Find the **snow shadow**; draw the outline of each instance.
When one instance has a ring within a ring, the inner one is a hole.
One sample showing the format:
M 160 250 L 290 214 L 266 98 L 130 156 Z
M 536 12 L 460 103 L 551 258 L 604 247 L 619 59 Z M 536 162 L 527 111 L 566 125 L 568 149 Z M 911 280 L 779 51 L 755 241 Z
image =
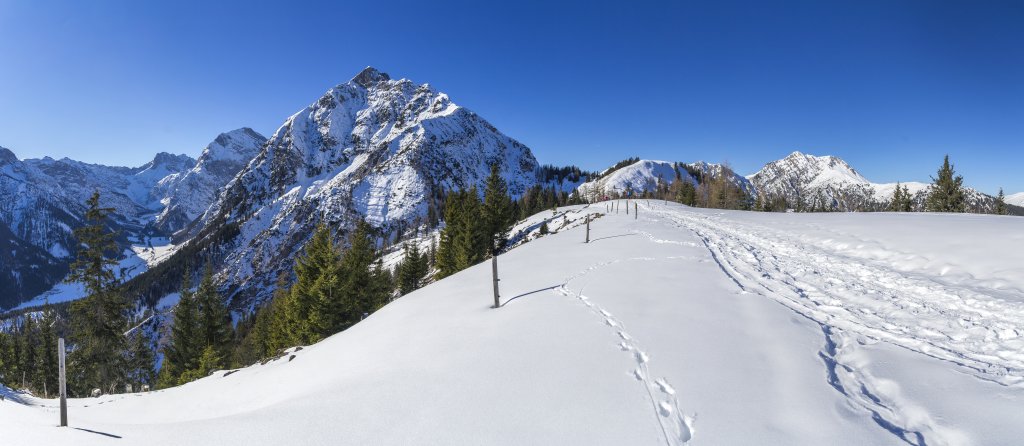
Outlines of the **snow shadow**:
M 73 428 L 77 430 L 91 433 L 101 435 L 112 438 L 118 439 L 122 439 L 122 437 L 120 436 L 108 433 L 96 431 L 88 429 L 82 428 L 77 428 Z
M 508 299 L 504 302 L 500 304 L 499 308 L 506 306 L 509 303 L 519 298 L 538 293 L 543 291 L 552 290 L 557 288 L 562 285 L 560 284 L 555 285 L 520 294 L 516 296 L 512 297 Z
M 631 236 L 638 235 L 635 233 L 626 233 L 628 234 L 623 234 L 608 236 L 592 239 L 589 241 L 592 243 L 597 241 L 602 240 L 620 237 Z

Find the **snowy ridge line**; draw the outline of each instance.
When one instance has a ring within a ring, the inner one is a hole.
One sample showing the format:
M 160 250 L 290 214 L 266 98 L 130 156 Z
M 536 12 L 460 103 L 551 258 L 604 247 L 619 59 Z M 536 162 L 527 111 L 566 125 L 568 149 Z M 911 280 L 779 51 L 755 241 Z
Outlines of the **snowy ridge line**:
M 678 224 L 693 230 L 703 240 L 721 266 L 746 288 L 760 288 L 767 291 L 766 295 L 819 323 L 855 332 L 970 369 L 976 377 L 1008 386 L 1024 386 L 1024 342 L 1019 325 L 1024 316 L 1022 309 L 967 289 L 947 286 L 912 278 L 897 272 L 828 254 L 813 248 L 800 249 L 781 240 L 772 240 L 764 234 L 748 234 L 719 218 L 712 224 L 707 217 L 670 216 Z

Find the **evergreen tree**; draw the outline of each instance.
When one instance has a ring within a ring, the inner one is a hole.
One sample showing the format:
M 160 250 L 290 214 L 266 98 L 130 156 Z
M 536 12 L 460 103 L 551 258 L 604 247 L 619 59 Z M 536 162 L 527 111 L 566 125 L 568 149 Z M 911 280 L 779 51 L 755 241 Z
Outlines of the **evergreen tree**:
M 340 266 L 340 253 L 332 238 L 330 231 L 325 225 L 321 224 L 317 228 L 313 236 L 304 248 L 303 253 L 296 261 L 294 269 L 297 281 L 291 288 L 291 295 L 285 308 L 289 327 L 288 332 L 292 338 L 292 343 L 306 345 L 314 343 L 321 339 L 325 333 L 329 333 L 338 325 L 337 318 L 344 310 L 343 293 L 341 289 Z
M 507 186 L 500 174 L 499 165 L 496 163 L 491 165 L 491 170 L 485 191 L 483 206 L 483 229 L 488 238 L 487 253 L 494 254 L 503 248 L 507 240 L 509 231 L 514 223 L 514 217 L 512 201 L 508 193 Z
M 362 220 L 350 235 L 348 242 L 349 248 L 342 254 L 341 263 L 341 271 L 344 281 L 342 286 L 343 292 L 342 304 L 336 321 L 329 334 L 333 334 L 348 328 L 361 320 L 365 314 L 371 313 L 382 306 L 387 297 L 381 294 L 381 287 L 378 281 L 379 277 L 374 276 L 372 269 L 376 255 L 375 245 L 371 233 L 369 224 Z
M 47 304 L 39 324 L 39 334 L 35 355 L 35 389 L 43 391 L 43 395 L 47 397 L 56 391 L 59 379 L 56 325 L 58 321 L 55 313 Z
M 221 364 L 223 363 L 223 359 L 217 351 L 212 345 L 208 345 L 203 349 L 198 361 L 197 367 L 186 371 L 179 378 L 177 384 L 180 385 L 208 376 L 213 372 L 222 369 Z
M 398 275 L 397 279 L 399 292 L 403 295 L 418 289 L 421 285 L 422 280 L 426 277 L 429 268 L 426 254 L 421 254 L 417 245 L 414 243 L 410 245 L 406 245 L 403 260 L 396 270 Z
M 232 342 L 233 330 L 231 316 L 225 304 L 217 291 L 213 281 L 212 265 L 207 261 L 204 273 L 194 297 L 198 308 L 199 320 L 199 335 L 203 346 L 213 348 L 221 360 L 226 359 Z M 221 368 L 227 367 L 227 363 L 219 363 L 216 367 Z
M 445 277 L 482 261 L 487 250 L 489 242 L 481 216 L 481 203 L 475 187 L 467 191 L 463 190 L 449 194 L 445 207 L 445 227 L 442 231 L 437 252 L 437 266 L 439 270 L 438 277 Z
M 164 349 L 164 356 L 158 381 L 158 386 L 164 388 L 178 385 L 179 377 L 185 372 L 198 367 L 198 360 L 203 348 L 203 341 L 199 307 L 196 296 L 192 290 L 191 273 L 190 268 L 186 266 L 180 292 L 180 299 L 174 310 L 174 323 L 172 327 L 170 343 Z
M 963 180 L 962 176 L 956 175 L 953 165 L 950 164 L 948 155 L 946 155 L 943 164 L 938 171 L 937 177 L 933 177 L 933 183 L 930 194 L 928 195 L 926 203 L 927 210 L 931 212 L 947 212 L 962 213 L 966 211 L 966 203 L 965 196 L 962 184 Z
M 1000 215 L 1007 215 L 1008 211 L 1007 206 L 1005 200 L 1005 196 L 1004 192 L 1001 187 L 996 198 L 994 210 L 995 214 Z
M 82 283 L 89 297 L 75 301 L 71 306 L 72 338 L 74 345 L 69 361 L 69 374 L 74 378 L 67 380 L 83 394 L 91 388 L 100 388 L 110 392 L 125 381 L 125 358 L 126 342 L 123 334 L 127 324 L 127 302 L 117 290 L 117 279 L 112 269 L 117 262 L 106 254 L 118 252 L 112 234 L 106 229 L 105 222 L 112 209 L 99 207 L 100 196 L 96 191 L 87 201 L 88 208 L 85 215 L 86 225 L 73 231 L 79 245 L 68 281 Z
M 150 385 L 154 384 L 155 376 L 154 368 L 155 360 L 153 350 L 148 337 L 141 326 L 134 333 L 130 346 L 130 356 L 129 367 L 130 373 L 129 380 L 135 389 L 140 390 L 142 385 Z
M 912 198 L 907 187 L 907 186 L 897 183 L 891 200 L 889 206 L 889 211 L 896 212 L 912 212 Z
M 0 383 L 10 384 L 13 376 L 11 370 L 14 360 L 14 350 L 11 341 L 11 335 L 0 331 Z

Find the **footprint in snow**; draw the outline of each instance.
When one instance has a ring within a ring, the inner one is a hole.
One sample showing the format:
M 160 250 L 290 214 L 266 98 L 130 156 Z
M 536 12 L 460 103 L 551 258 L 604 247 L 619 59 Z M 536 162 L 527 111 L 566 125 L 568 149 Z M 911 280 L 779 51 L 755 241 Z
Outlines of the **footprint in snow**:
M 633 347 L 629 345 L 625 342 L 621 342 L 620 341 L 619 346 L 622 351 L 628 351 L 632 350 Z
M 665 417 L 671 416 L 673 410 L 671 404 L 667 401 L 661 401 L 658 405 L 660 414 Z
M 605 318 L 605 323 L 611 327 L 618 327 L 618 323 L 615 321 L 609 318 Z
M 662 379 L 658 379 L 655 383 L 663 393 L 670 395 L 675 395 L 675 390 L 666 380 Z
M 627 341 L 631 340 L 631 338 L 628 334 L 623 331 L 619 331 L 618 334 L 622 339 Z
M 646 363 L 649 359 L 649 357 L 645 352 L 637 350 L 636 354 L 636 358 L 638 363 L 642 364 Z

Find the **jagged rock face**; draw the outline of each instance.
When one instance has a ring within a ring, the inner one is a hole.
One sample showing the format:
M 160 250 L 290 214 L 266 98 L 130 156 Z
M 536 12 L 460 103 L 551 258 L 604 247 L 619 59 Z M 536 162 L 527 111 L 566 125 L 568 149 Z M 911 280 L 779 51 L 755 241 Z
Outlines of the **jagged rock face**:
M 56 181 L 70 198 L 78 203 L 84 203 L 95 190 L 100 192 L 104 206 L 113 208 L 115 217 L 125 220 L 137 220 L 160 209 L 160 198 L 153 195 L 154 188 L 161 180 L 169 175 L 185 171 L 195 166 L 195 160 L 185 155 L 174 155 L 166 153 L 160 153 L 155 156 L 154 160 L 136 168 L 107 166 L 86 163 L 65 158 L 58 160 L 50 158 L 24 160 L 26 164 L 33 166 L 48 177 Z
M 72 229 L 79 224 L 79 217 L 84 210 L 83 206 L 69 198 L 60 184 L 32 166 L 20 160 L 9 150 L 0 147 L 0 309 L 11 307 L 46 290 L 65 276 L 73 247 Z
M 205 148 L 193 167 L 187 170 L 171 174 L 161 179 L 151 192 L 151 196 L 163 206 L 163 210 L 156 216 L 155 223 L 157 228 L 166 233 L 175 233 L 200 216 L 216 199 L 225 185 L 257 155 L 267 139 L 250 128 L 243 128 L 221 134 Z
M 189 231 L 194 235 L 213 225 L 236 221 L 241 231 L 226 255 L 222 279 L 239 287 L 238 293 L 247 302 L 266 296 L 277 272 L 290 268 L 290 260 L 318 222 L 325 219 L 343 232 L 362 219 L 385 231 L 426 215 L 428 198 L 439 188 L 449 190 L 474 186 L 482 189 L 492 163 L 498 163 L 512 195 L 518 195 L 537 182 L 537 162 L 527 147 L 501 133 L 478 115 L 453 103 L 448 96 L 425 84 L 417 86 L 407 79 L 397 80 L 369 67 L 349 81 L 330 89 L 319 100 L 288 118 L 264 146 L 261 152 L 231 181 L 226 190 Z
M 9 150 L 0 148 L 0 231 L 11 235 L 1 243 L 10 248 L 4 254 L 17 253 L 8 259 L 0 257 L 0 309 L 12 307 L 45 291 L 64 278 L 77 245 L 71 232 L 82 224 L 86 201 L 95 190 L 101 193 L 101 206 L 114 209 L 108 224 L 119 234 L 118 242 L 126 248 L 128 237 L 162 232 L 169 233 L 184 226 L 202 213 L 214 200 L 225 184 L 257 153 L 265 138 L 250 129 L 240 129 L 220 136 L 208 146 L 198 162 L 189 156 L 158 153 L 151 162 L 138 167 L 116 167 L 84 163 L 66 158 L 57 160 L 51 158 L 20 160 Z

